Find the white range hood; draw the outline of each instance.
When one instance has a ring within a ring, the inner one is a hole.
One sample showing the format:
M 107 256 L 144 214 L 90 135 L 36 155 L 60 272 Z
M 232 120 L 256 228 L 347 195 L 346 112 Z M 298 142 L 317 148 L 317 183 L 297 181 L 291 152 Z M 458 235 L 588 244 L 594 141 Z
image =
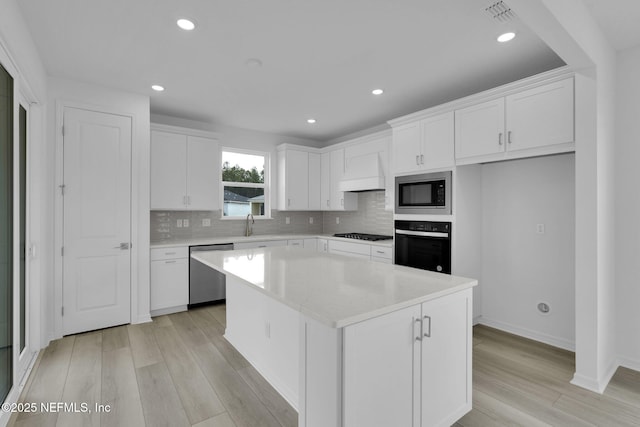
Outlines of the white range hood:
M 358 156 L 349 158 L 346 161 L 345 173 L 338 185 L 339 191 L 350 192 L 356 192 L 378 190 L 385 190 L 385 178 L 378 152 Z

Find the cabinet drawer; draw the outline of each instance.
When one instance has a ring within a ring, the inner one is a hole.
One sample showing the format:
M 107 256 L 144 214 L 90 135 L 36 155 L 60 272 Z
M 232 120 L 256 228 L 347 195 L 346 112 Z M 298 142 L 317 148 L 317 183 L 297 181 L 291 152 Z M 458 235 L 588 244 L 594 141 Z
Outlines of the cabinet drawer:
M 329 240 L 329 252 L 347 252 L 356 254 L 365 255 L 369 257 L 371 254 L 371 246 L 368 244 L 362 244 L 358 243 L 346 242 L 334 240 Z
M 371 248 L 371 255 L 372 257 L 381 258 L 385 258 L 391 260 L 393 256 L 393 248 L 391 247 L 384 247 L 372 245 Z
M 267 247 L 282 246 L 286 246 L 288 242 L 287 240 L 274 240 L 270 241 L 260 241 L 242 242 L 234 243 L 234 249 L 241 249 L 260 248 Z
M 179 246 L 177 247 L 173 247 L 157 248 L 151 249 L 150 253 L 150 257 L 151 261 L 170 259 L 188 258 L 188 247 L 184 246 Z
M 301 247 L 301 249 L 304 245 L 304 240 L 302 239 L 291 239 L 293 240 L 288 240 L 288 246 L 292 246 Z

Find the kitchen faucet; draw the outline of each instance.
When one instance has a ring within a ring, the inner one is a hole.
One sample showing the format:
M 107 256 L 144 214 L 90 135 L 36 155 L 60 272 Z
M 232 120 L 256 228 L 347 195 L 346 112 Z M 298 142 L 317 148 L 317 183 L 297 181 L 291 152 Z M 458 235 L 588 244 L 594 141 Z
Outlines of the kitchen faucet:
M 245 234 L 246 236 L 250 236 L 252 233 L 252 224 L 256 223 L 255 222 L 253 215 L 251 213 L 247 215 L 246 222 L 246 229 Z M 251 218 L 251 223 L 250 221 Z

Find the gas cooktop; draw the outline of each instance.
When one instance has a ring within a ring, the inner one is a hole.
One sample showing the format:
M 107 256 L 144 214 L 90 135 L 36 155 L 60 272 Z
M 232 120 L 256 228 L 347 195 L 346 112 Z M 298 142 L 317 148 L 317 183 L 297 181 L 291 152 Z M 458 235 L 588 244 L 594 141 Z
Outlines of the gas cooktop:
M 393 239 L 393 236 L 380 235 L 360 233 L 339 233 L 334 235 L 334 237 L 338 237 L 356 239 L 370 241 L 388 240 Z

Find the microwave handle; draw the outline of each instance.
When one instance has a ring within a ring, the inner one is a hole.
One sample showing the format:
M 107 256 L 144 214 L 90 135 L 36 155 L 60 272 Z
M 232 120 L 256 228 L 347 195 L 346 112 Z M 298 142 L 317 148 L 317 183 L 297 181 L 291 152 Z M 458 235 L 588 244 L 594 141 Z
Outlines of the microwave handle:
M 445 232 L 426 232 L 418 231 L 404 230 L 396 229 L 395 232 L 396 234 L 413 236 L 424 237 L 434 237 L 447 238 L 449 237 L 449 233 Z

